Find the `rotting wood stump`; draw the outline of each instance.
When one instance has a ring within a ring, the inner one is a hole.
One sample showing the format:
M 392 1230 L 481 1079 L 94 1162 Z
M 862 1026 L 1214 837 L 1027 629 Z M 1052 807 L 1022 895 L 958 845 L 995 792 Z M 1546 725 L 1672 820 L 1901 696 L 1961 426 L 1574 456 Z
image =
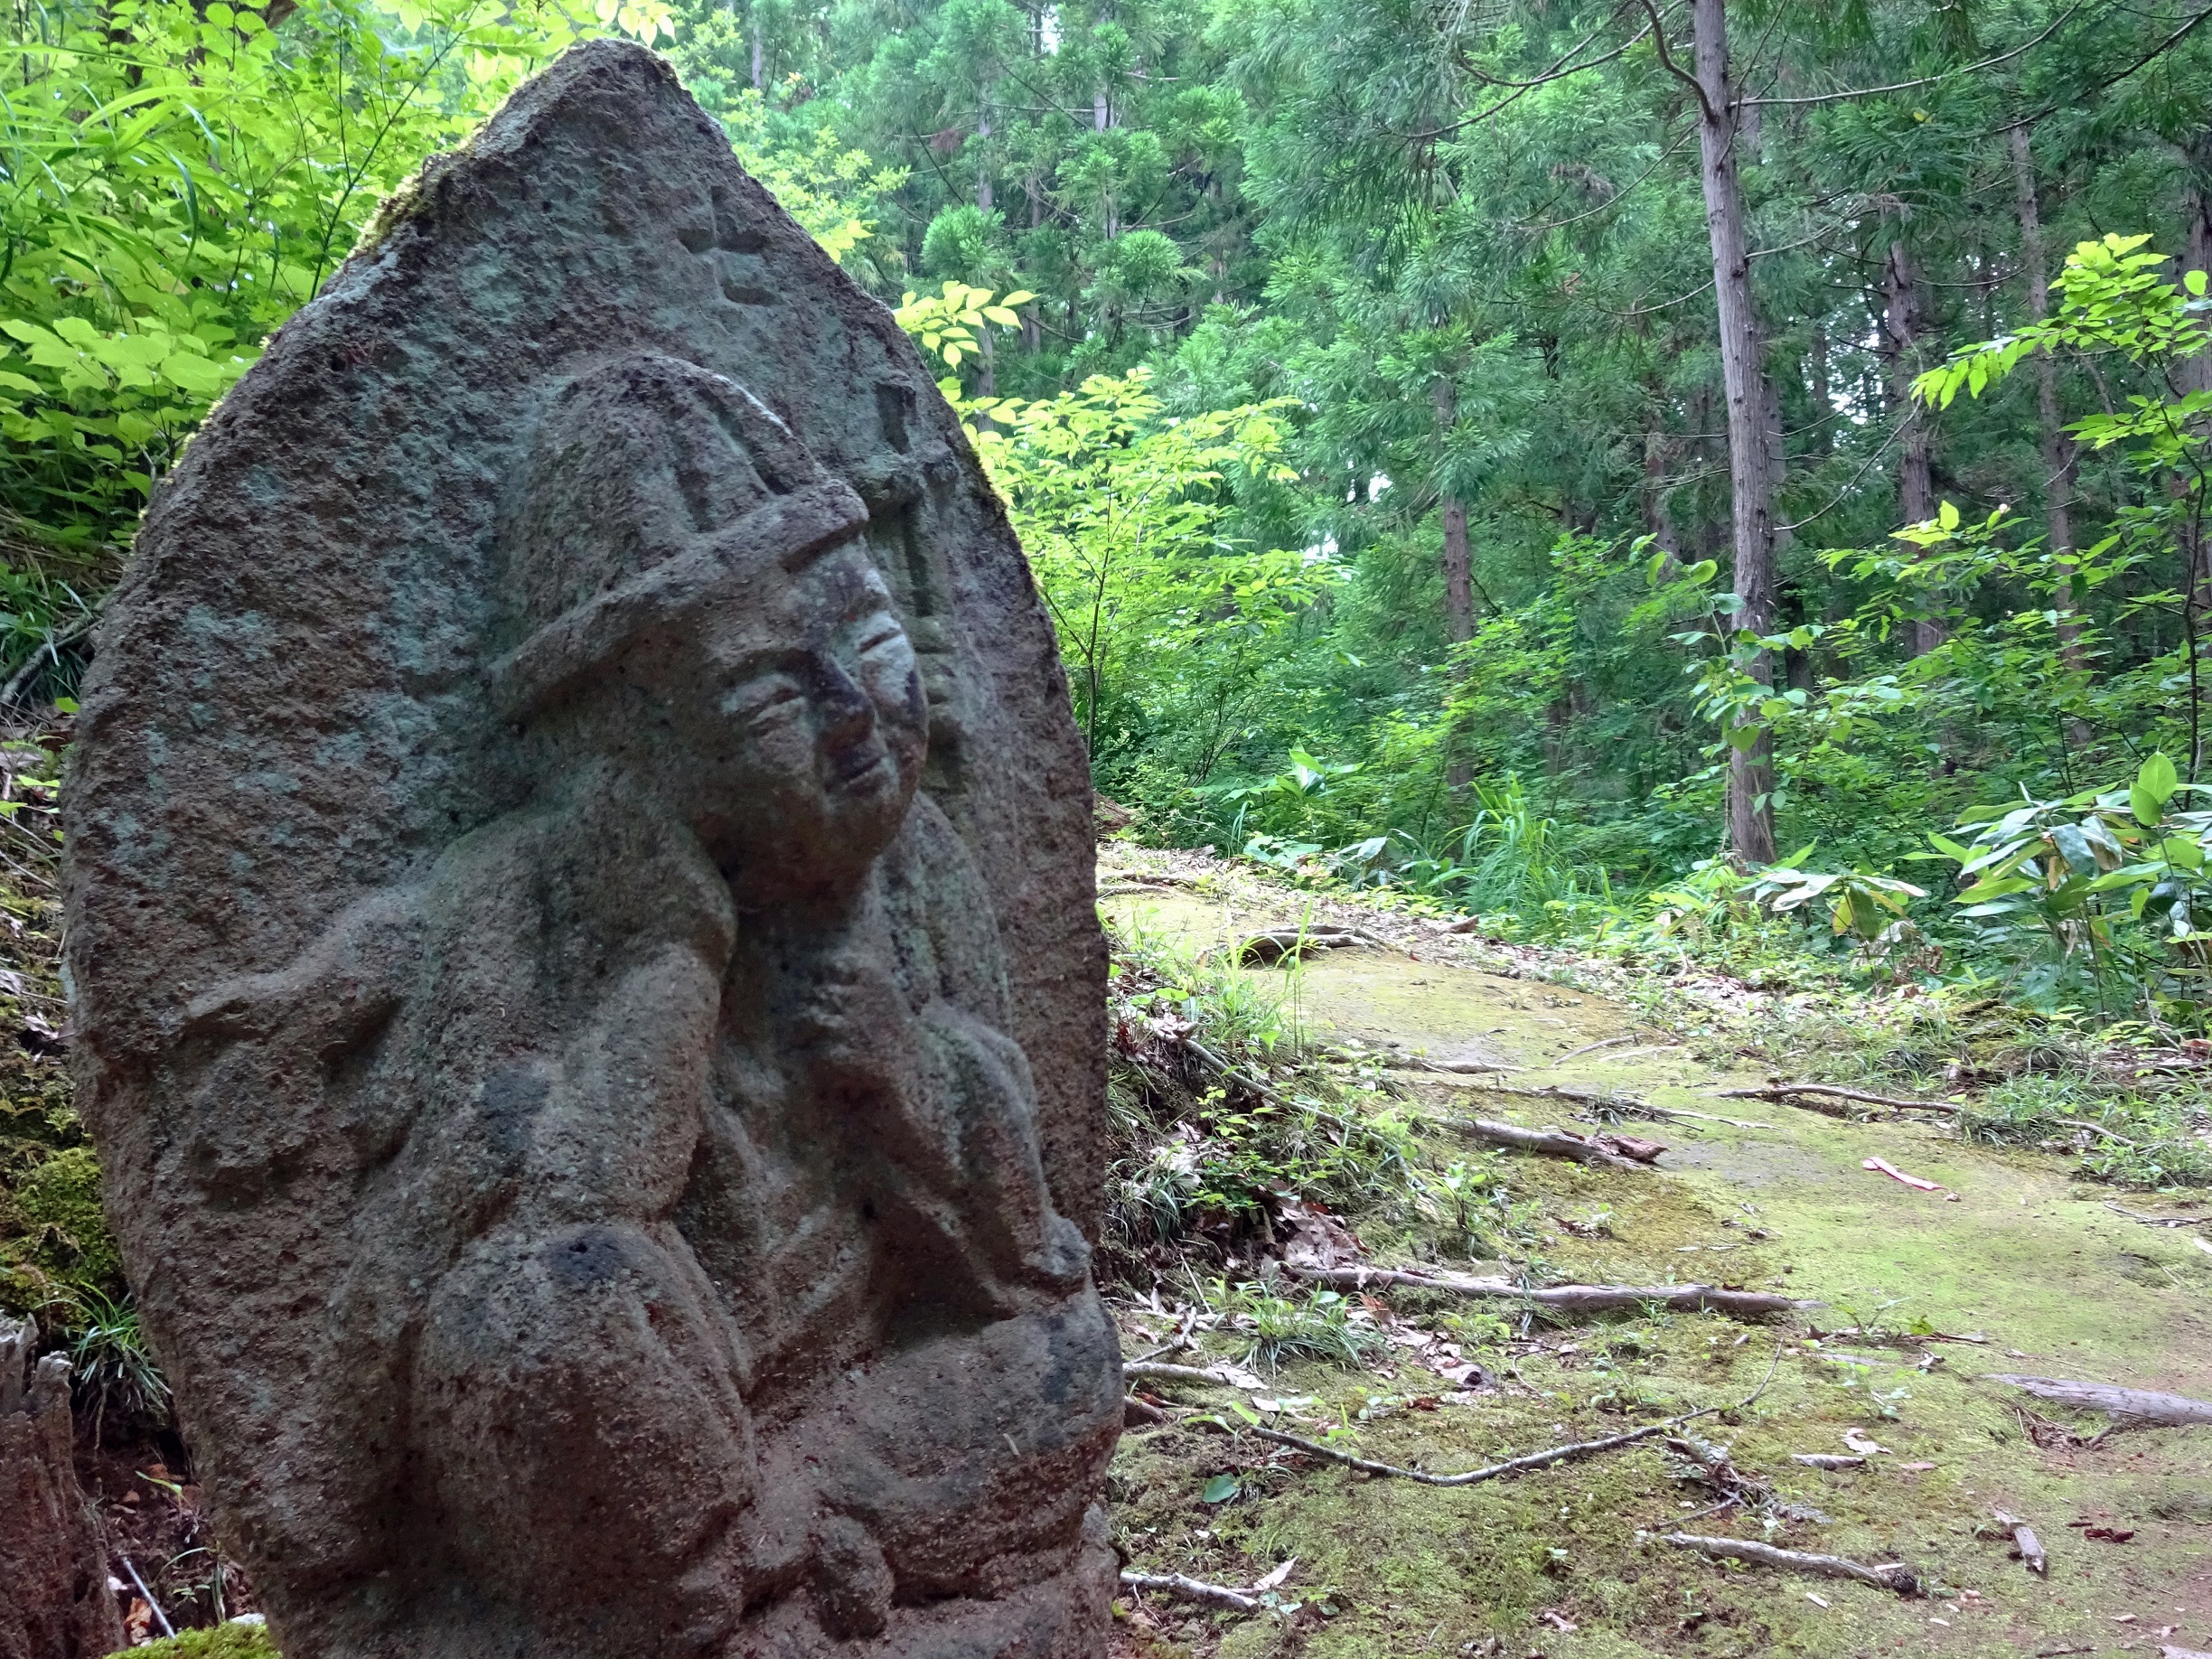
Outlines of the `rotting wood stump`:
M 56 1354 L 38 1361 L 25 1386 L 36 1331 L 28 1320 L 17 1327 L 0 1323 L 0 1659 L 89 1659 L 122 1649 L 126 1637 L 113 1596 L 108 1592 L 108 1562 L 98 1519 L 78 1482 L 73 1464 L 68 1359 Z

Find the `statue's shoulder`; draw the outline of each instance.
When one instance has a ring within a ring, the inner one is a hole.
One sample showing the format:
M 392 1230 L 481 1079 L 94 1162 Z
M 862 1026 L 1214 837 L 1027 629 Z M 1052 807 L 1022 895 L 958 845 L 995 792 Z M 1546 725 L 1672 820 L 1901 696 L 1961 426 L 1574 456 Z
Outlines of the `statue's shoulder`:
M 942 998 L 996 1026 L 1006 1023 L 1009 1004 L 1007 969 L 994 900 L 970 848 L 955 826 L 925 791 L 916 794 L 900 832 L 880 862 L 883 891 L 898 960 L 917 1001 Z
M 712 959 L 726 958 L 736 921 L 728 884 L 689 828 L 630 791 L 599 787 L 587 779 L 549 792 L 477 829 L 445 848 L 434 876 L 434 908 L 455 932 L 491 924 L 505 938 L 536 938 L 557 956 L 571 957 L 580 947 L 598 961 L 682 942 Z

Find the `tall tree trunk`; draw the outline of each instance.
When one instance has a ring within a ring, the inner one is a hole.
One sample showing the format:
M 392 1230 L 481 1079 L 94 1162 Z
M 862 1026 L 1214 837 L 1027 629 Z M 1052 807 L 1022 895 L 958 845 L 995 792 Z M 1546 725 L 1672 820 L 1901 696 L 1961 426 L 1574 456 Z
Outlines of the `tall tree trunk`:
M 1662 413 L 1654 408 L 1652 426 L 1645 435 L 1643 451 L 1643 476 L 1639 497 L 1645 530 L 1652 538 L 1655 549 L 1666 556 L 1665 569 L 1670 579 L 1678 562 L 1679 537 L 1673 522 L 1668 499 L 1671 490 L 1668 469 L 1673 445 L 1664 427 Z
M 1807 389 L 1814 417 L 1808 447 L 1815 457 L 1824 460 L 1833 454 L 1835 409 L 1831 384 L 1831 347 L 1825 323 L 1816 319 L 1811 326 L 1805 368 Z
M 1772 463 L 1767 453 L 1766 390 L 1759 328 L 1752 295 L 1737 150 L 1739 109 L 1729 74 L 1725 0 L 1693 0 L 1692 10 L 1700 108 L 1701 175 L 1715 281 L 1717 314 L 1726 398 L 1731 484 L 1734 589 L 1740 602 L 1734 626 L 1765 635 L 1774 630 L 1776 573 Z M 1770 734 L 1755 717 L 1743 746 L 1729 745 L 1729 846 L 1747 864 L 1770 864 L 1775 857 Z M 1771 686 L 1774 670 L 1770 653 L 1759 651 L 1748 666 L 1753 678 Z
M 1474 606 L 1470 549 L 1466 503 L 1456 494 L 1440 491 L 1443 532 L 1441 565 L 1445 586 L 1446 619 L 1448 640 L 1456 645 L 1472 639 L 1474 630 Z M 1449 378 L 1439 377 L 1434 390 L 1436 428 L 1439 455 L 1457 420 L 1456 394 Z
M 1920 329 L 1921 307 L 1908 249 L 1900 237 L 1891 241 L 1883 267 L 1884 349 L 1892 415 L 1902 427 L 1898 482 L 1898 513 L 1903 523 L 1917 524 L 1934 517 L 1936 511 L 1932 481 L 1931 428 L 1913 405 L 1911 391 L 1917 361 L 1915 349 Z M 1922 655 L 1944 642 L 1948 632 L 1939 617 L 1916 619 L 1909 627 L 1912 654 Z
M 2184 194 L 2185 222 L 2183 268 L 2212 272 L 2212 191 L 2207 191 L 2206 174 L 2212 159 L 2204 153 L 2210 141 L 2201 140 L 2183 152 L 2189 177 Z M 2183 393 L 2212 389 L 2212 351 L 2187 359 L 2179 365 L 2178 377 Z
M 763 91 L 764 83 L 764 24 L 756 19 L 752 32 L 750 77 L 753 89 L 756 91 Z
M 1472 639 L 1474 629 L 1474 605 L 1470 546 L 1466 502 L 1455 494 L 1444 490 L 1440 494 L 1442 527 L 1441 568 L 1444 579 L 1447 634 L 1455 647 Z M 1435 426 L 1439 460 L 1457 419 L 1456 393 L 1449 377 L 1439 376 L 1434 388 Z M 1465 789 L 1472 779 L 1472 765 L 1456 728 L 1448 737 L 1447 783 L 1455 792 Z M 1465 675 L 1465 663 L 1455 657 L 1451 679 L 1456 687 Z
M 2048 543 L 2054 554 L 2076 551 L 2071 515 L 2076 462 L 2074 446 L 2061 422 L 2055 361 L 2048 352 L 2037 352 L 2032 360 L 2036 377 L 2040 446 L 2046 471 L 2045 492 Z M 2049 307 L 2047 263 L 2028 127 L 2013 127 L 2010 136 L 2028 309 L 2032 321 L 2040 324 L 2048 318 Z M 2078 621 L 2075 621 L 2071 577 L 2062 580 L 2054 597 L 2062 619 L 2057 627 L 2062 660 L 2070 670 L 2083 666 Z
M 977 205 L 987 217 L 994 208 L 994 189 L 989 142 L 992 135 L 991 101 L 994 87 L 990 80 L 986 79 L 979 87 L 976 154 L 977 173 Z

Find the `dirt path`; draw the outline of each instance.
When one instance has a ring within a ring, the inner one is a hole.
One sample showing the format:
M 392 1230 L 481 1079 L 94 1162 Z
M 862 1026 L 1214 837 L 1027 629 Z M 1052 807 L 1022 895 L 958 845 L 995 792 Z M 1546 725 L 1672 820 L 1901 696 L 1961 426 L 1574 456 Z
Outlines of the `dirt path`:
M 1258 1457 L 1254 1444 L 1171 1426 L 1132 1433 L 1116 1467 L 1124 1543 L 1145 1568 L 1239 1584 L 1295 1555 L 1283 1596 L 1306 1608 L 1293 1620 L 1214 1618 L 1148 1598 L 1130 1620 L 1139 1643 L 1245 1654 L 1542 1654 L 1556 1659 L 1650 1654 L 2157 1654 L 2160 1644 L 2212 1649 L 2212 1428 L 2128 1429 L 2084 1446 L 2101 1419 L 2045 1427 L 1986 1372 L 2009 1370 L 2212 1397 L 2212 1253 L 2195 1243 L 2212 1229 L 2152 1229 L 2112 1213 L 2113 1191 L 2075 1180 L 2054 1159 L 1961 1143 L 1939 1127 L 1847 1120 L 1711 1092 L 1762 1078 L 1722 1064 L 1711 1030 L 1659 1028 L 1630 1003 L 1451 961 L 1457 942 L 1381 920 L 1375 929 L 1414 948 L 1337 950 L 1271 977 L 1311 1029 L 1391 1054 L 1517 1065 L 1510 1083 L 1628 1089 L 1657 1104 L 1758 1120 L 1756 1129 L 1677 1121 L 1629 1127 L 1669 1146 L 1655 1172 L 1618 1174 L 1517 1157 L 1509 1167 L 1514 1194 L 1542 1204 L 1538 1252 L 1554 1278 L 1774 1287 L 1823 1304 L 1785 1329 L 1682 1315 L 1522 1334 L 1480 1353 L 1504 1373 L 1499 1388 L 1458 1397 L 1410 1357 L 1377 1375 L 1302 1366 L 1274 1381 L 1287 1426 L 1351 1420 L 1364 1456 L 1444 1471 L 1621 1429 L 1628 1405 L 1702 1406 L 1745 1396 L 1771 1367 L 1774 1381 L 1740 1423 L 1701 1426 L 1745 1470 L 1823 1517 L 1764 1533 L 1756 1516 L 1709 1514 L 1689 1529 L 1914 1568 L 1936 1589 L 1924 1598 L 1765 1568 L 1728 1568 L 1639 1540 L 1714 1501 L 1654 1443 L 1473 1488 L 1440 1490 Z M 1242 882 L 1133 890 L 1127 861 L 1101 875 L 1116 921 L 1203 945 L 1267 924 L 1326 922 L 1300 899 Z M 1571 1124 L 1572 1104 L 1514 1099 L 1433 1077 L 1414 1083 L 1404 1111 Z M 2051 1556 L 2048 1582 L 2029 1576 L 1990 1518 L 1999 1507 L 2030 1520 Z M 1885 1447 L 1861 1468 L 1830 1472 L 1794 1464 L 1791 1453 L 1847 1453 L 1846 1430 Z M 1923 1193 L 1861 1166 L 1876 1156 L 1945 1189 Z M 1237 1497 L 1207 1506 L 1200 1489 L 1220 1474 L 1236 1478 Z M 1431 1329 L 1482 1314 L 1463 1305 L 1422 1320 Z M 1607 1037 L 1634 1040 L 1563 1058 Z

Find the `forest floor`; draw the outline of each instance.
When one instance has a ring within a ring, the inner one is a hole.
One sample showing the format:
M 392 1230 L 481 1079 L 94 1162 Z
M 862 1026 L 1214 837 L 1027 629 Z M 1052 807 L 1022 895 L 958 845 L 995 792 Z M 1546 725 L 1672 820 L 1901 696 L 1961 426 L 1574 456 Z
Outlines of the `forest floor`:
M 1411 1060 L 1503 1063 L 1510 1085 L 1627 1092 L 1655 1105 L 1755 1121 L 1756 1128 L 1682 1120 L 1623 1127 L 1667 1145 L 1654 1167 L 1618 1171 L 1514 1153 L 1509 1173 L 1542 1279 L 1778 1289 L 1814 1305 L 1765 1324 L 1664 1309 L 1567 1326 L 1434 1296 L 1361 1298 L 1392 1346 L 1360 1369 L 1294 1362 L 1242 1387 L 1145 1382 L 1168 1420 L 1128 1432 L 1113 1468 L 1118 1536 L 1133 1569 L 1249 1589 L 1289 1561 L 1268 1611 L 1248 1617 L 1148 1591 L 1120 1602 L 1126 1654 L 1491 1655 L 1581 1659 L 1645 1654 L 2132 1654 L 2212 1647 L 2212 1428 L 2124 1428 L 2035 1401 L 1983 1373 L 2004 1372 L 2212 1395 L 2212 1225 L 2147 1226 L 2112 1207 L 2193 1223 L 2206 1214 L 2185 1195 L 2128 1194 L 2086 1181 L 2047 1153 L 1966 1143 L 1940 1121 L 1851 1120 L 1714 1092 L 1769 1081 L 1737 1046 L 1764 1016 L 1758 996 L 1692 998 L 1379 909 L 1317 899 L 1218 862 L 1110 845 L 1101 861 L 1101 907 L 1117 930 L 1206 947 L 1265 928 L 1355 924 L 1382 943 L 1309 954 L 1293 969 L 1253 969 L 1316 1042 Z M 1712 1511 L 1728 1488 L 1658 1439 L 1455 1490 L 1371 1476 L 1234 1430 L 1251 1422 L 1315 1439 L 1335 1428 L 1365 1458 L 1448 1473 L 1756 1395 L 1687 1430 L 1721 1448 L 1750 1501 Z M 1207 1300 L 1197 1276 L 1120 1302 L 1125 1351 L 1198 1366 L 1251 1359 L 1236 1322 L 1195 1317 Z M 1374 1110 L 1575 1127 L 1576 1102 L 1495 1094 L 1470 1076 L 1392 1069 Z M 1926 1593 L 1709 1560 L 1649 1538 L 1679 1528 L 1913 1569 Z M 2022 1565 L 1997 1511 L 2028 1521 L 2048 1553 L 2048 1579 Z M 1844 1470 L 1799 1466 L 1792 1454 L 1851 1455 L 1869 1439 L 1882 1448 Z M 1862 1165 L 1873 1157 L 1942 1188 L 1924 1192 Z M 1428 1365 L 1480 1364 L 1462 1387 Z

